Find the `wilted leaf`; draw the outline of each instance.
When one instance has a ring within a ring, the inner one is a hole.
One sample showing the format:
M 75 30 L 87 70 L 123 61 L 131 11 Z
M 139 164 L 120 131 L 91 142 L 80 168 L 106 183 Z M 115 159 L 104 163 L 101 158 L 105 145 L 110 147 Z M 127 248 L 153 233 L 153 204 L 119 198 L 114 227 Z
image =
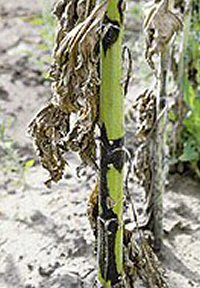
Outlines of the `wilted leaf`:
M 169 0 L 162 0 L 159 4 L 155 4 L 147 16 L 145 20 L 144 26 L 146 33 L 146 41 L 147 45 L 146 52 L 146 58 L 148 62 L 152 69 L 155 69 L 153 60 L 152 58 L 154 54 L 158 54 L 163 52 L 173 36 L 177 32 L 181 29 L 183 25 L 181 20 L 176 14 L 169 10 Z
M 149 90 L 147 90 L 137 98 L 132 108 L 133 113 L 135 113 L 137 129 L 136 133 L 136 137 L 141 141 L 145 141 L 153 128 L 155 123 L 156 117 L 156 97 L 153 91 Z
M 47 184 L 52 180 L 56 182 L 61 179 L 67 162 L 64 157 L 64 153 L 69 150 L 78 152 L 84 164 L 96 167 L 96 155 L 95 128 L 99 118 L 99 86 L 100 82 L 98 65 L 99 59 L 99 48 L 101 28 L 101 24 L 107 8 L 107 1 L 101 2 L 99 6 L 94 7 L 95 1 L 81 0 L 77 1 L 69 0 L 60 0 L 56 6 L 54 12 L 59 21 L 59 25 L 54 52 L 54 61 L 51 67 L 50 75 L 53 81 L 52 85 L 53 95 L 51 103 L 44 108 L 36 117 L 30 125 L 30 131 L 35 141 L 43 165 L 49 172 L 51 176 Z M 72 114 L 76 121 L 69 121 Z
M 99 186 L 97 183 L 95 187 L 93 190 L 90 195 L 87 212 L 89 221 L 95 237 L 97 240 L 97 228 L 98 210 L 98 204 L 99 190 Z

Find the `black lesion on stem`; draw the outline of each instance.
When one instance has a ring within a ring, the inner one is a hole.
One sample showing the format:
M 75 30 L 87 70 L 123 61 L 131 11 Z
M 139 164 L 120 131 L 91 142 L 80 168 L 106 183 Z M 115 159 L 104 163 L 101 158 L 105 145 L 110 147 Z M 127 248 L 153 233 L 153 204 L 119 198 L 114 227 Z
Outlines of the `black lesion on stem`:
M 125 1 L 123 0 L 119 0 L 118 5 L 118 9 L 120 17 L 120 21 L 122 25 L 124 18 L 125 5 Z
M 109 141 L 107 135 L 105 124 L 103 124 L 101 130 L 101 145 L 102 157 L 101 161 L 103 161 L 103 163 L 100 163 L 104 166 L 113 165 L 120 174 L 123 168 L 125 155 L 124 146 L 124 137 L 114 140 Z
M 105 124 L 103 124 L 101 130 L 101 159 L 100 192 L 100 204 L 102 212 L 99 216 L 100 231 L 101 241 L 101 248 L 99 262 L 101 273 L 103 277 L 106 281 L 110 280 L 112 285 L 120 282 L 121 276 L 118 272 L 117 269 L 115 251 L 115 243 L 118 229 L 119 231 L 119 223 L 117 214 L 113 211 L 113 207 L 108 204 L 110 197 L 109 188 L 108 186 L 107 175 L 111 165 L 120 172 L 122 172 L 124 161 L 125 154 L 123 150 L 124 141 L 123 137 L 119 139 L 111 141 L 108 140 Z
M 106 281 L 110 280 L 112 285 L 116 284 L 120 281 L 121 275 L 118 273 L 117 268 L 115 252 L 115 242 L 119 225 L 117 217 L 117 215 L 113 213 L 112 219 L 108 220 L 103 220 L 103 212 L 100 218 L 101 240 L 101 248 L 99 260 L 99 265 L 101 270 L 101 274 Z
M 103 37 L 102 42 L 104 54 L 106 55 L 108 48 L 109 50 L 118 39 L 120 32 L 120 25 L 118 21 L 114 21 L 112 20 L 107 16 L 105 16 L 105 18 L 103 26 L 103 30 L 105 30 L 105 35 L 103 32 Z

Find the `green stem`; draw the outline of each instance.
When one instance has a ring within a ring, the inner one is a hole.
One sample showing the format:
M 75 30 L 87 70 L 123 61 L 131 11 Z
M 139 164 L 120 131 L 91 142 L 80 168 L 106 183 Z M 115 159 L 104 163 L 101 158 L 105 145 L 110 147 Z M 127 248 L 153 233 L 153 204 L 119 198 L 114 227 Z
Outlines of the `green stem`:
M 183 148 L 183 144 L 182 137 L 184 127 L 183 123 L 185 115 L 184 91 L 184 87 L 186 78 L 186 68 L 185 57 L 186 55 L 190 29 L 191 13 L 190 9 L 187 9 L 187 10 L 184 16 L 184 27 L 182 35 L 182 37 L 180 45 L 180 54 L 178 70 L 178 75 L 177 84 L 179 92 L 178 99 L 178 112 L 177 110 L 178 118 L 178 126 L 176 132 L 175 146 L 174 149 L 173 154 L 174 158 L 180 156 L 182 152 Z
M 114 287 L 122 283 L 123 269 L 123 222 L 122 218 L 124 193 L 123 188 L 124 144 L 124 98 L 121 83 L 122 77 L 121 48 L 123 29 L 123 13 L 121 0 L 109 0 L 107 13 L 104 22 L 104 28 L 101 49 L 101 82 L 100 105 L 101 135 L 101 159 L 99 209 L 98 228 L 99 226 L 98 248 L 99 279 L 104 288 Z

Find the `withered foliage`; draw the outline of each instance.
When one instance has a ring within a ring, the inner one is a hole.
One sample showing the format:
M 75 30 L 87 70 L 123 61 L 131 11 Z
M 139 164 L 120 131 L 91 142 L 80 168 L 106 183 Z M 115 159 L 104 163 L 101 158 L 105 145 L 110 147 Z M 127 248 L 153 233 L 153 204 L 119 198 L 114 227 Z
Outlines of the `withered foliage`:
M 101 3 L 100 5 L 95 7 L 95 0 L 61 0 L 56 5 L 54 11 L 59 23 L 56 39 L 56 43 L 53 56 L 53 63 L 51 67 L 50 74 L 52 78 L 52 87 L 53 95 L 49 104 L 41 110 L 29 126 L 31 135 L 34 139 L 43 165 L 50 173 L 50 179 L 45 183 L 50 185 L 52 181 L 58 182 L 62 177 L 66 161 L 63 153 L 69 150 L 78 152 L 84 164 L 95 165 L 96 154 L 95 133 L 95 127 L 98 122 L 99 114 L 99 109 L 98 105 L 99 101 L 99 87 L 100 83 L 99 76 L 99 47 L 101 22 L 104 17 L 107 6 L 106 2 Z
M 134 103 L 132 107 L 132 112 L 133 110 L 136 116 L 136 136 L 140 142 L 145 142 L 149 136 L 152 129 L 154 125 L 156 118 L 156 97 L 154 92 L 150 90 L 146 89 L 144 93 L 138 96 Z
M 148 234 L 144 235 L 141 231 L 137 231 L 137 229 L 130 230 L 128 225 L 124 224 L 123 239 L 123 244 L 124 270 L 125 274 L 124 276 L 125 288 L 134 288 L 135 283 L 139 278 L 148 288 L 167 288 L 165 276 L 165 272 L 151 246 Z M 90 224 L 96 240 L 95 245 L 95 251 L 97 248 L 97 233 L 98 225 L 97 221 L 98 217 L 98 207 L 99 185 L 97 184 L 91 194 L 88 205 L 88 215 Z
M 62 152 L 59 145 L 59 141 L 66 136 L 69 130 L 69 115 L 60 110 L 60 108 L 55 106 L 51 103 L 44 108 L 38 114 L 29 127 L 30 127 L 31 133 L 34 138 L 36 146 L 39 152 L 39 154 L 43 167 L 50 172 L 51 178 L 46 182 L 47 186 L 50 182 L 52 179 L 56 182 L 61 179 L 66 162 L 63 157 Z
M 147 46 L 146 53 L 146 57 L 147 61 L 152 69 L 156 69 L 154 64 L 153 59 L 154 54 L 162 53 L 172 38 L 175 33 L 182 29 L 183 26 L 182 21 L 178 15 L 173 12 L 169 10 L 169 0 L 163 0 L 159 3 L 154 5 L 148 14 L 145 20 L 144 24 L 144 28 L 146 32 L 146 42 Z
M 135 113 L 136 129 L 136 135 L 138 146 L 135 152 L 134 163 L 134 172 L 139 184 L 144 187 L 146 194 L 147 195 L 151 188 L 152 176 L 152 169 L 151 164 L 152 166 L 151 151 L 151 141 L 156 122 L 156 97 L 154 92 L 150 90 L 147 90 L 137 98 L 134 103 L 129 113 Z
M 163 75 L 164 75 L 165 71 L 160 71 L 160 69 L 164 69 L 164 67 L 160 68 L 161 58 L 169 47 L 170 42 L 173 37 L 183 26 L 181 16 L 171 11 L 169 0 L 157 0 L 150 10 L 144 22 L 144 28 L 146 35 L 146 48 L 145 57 L 152 70 L 156 71 L 156 83 L 153 91 L 145 91 L 145 93 L 137 98 L 135 106 L 133 108 L 136 112 L 137 133 L 136 134 L 140 144 L 135 154 L 134 169 L 136 175 L 140 183 L 144 188 L 148 199 L 151 195 L 153 171 L 154 155 L 155 137 L 153 132 L 154 132 L 157 125 L 160 120 L 159 118 L 166 107 L 161 107 L 161 101 L 165 102 L 165 99 L 158 99 L 161 97 L 158 93 L 158 87 L 165 88 L 166 82 Z M 155 55 L 160 56 L 158 65 L 155 66 L 153 56 Z
M 96 240 L 97 240 L 98 227 L 97 223 L 98 213 L 98 207 L 99 189 L 99 184 L 96 184 L 95 188 L 93 190 L 90 195 L 90 197 L 88 203 L 88 207 L 87 212 L 89 221 Z
M 131 232 L 125 229 L 124 238 L 124 267 L 126 282 L 126 288 L 135 288 L 134 284 L 138 278 L 142 280 L 146 287 L 151 288 L 169 288 L 166 282 L 165 273 L 158 258 L 151 247 L 147 235 L 142 234 L 138 236 L 135 232 Z

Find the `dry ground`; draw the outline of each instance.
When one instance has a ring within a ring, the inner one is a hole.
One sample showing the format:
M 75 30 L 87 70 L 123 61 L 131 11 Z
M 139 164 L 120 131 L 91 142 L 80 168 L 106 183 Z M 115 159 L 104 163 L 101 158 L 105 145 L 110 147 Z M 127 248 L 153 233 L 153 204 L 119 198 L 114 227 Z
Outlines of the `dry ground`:
M 50 93 L 49 83 L 44 80 L 35 60 L 40 58 L 42 54 L 38 49 L 38 44 L 42 43 L 40 26 L 33 26 L 29 20 L 40 14 L 40 7 L 37 1 L 15 0 L 0 1 L 0 33 L 1 37 L 0 46 L 0 122 L 1 128 L 5 126 L 6 132 L 1 135 L 0 158 L 1 156 L 0 169 L 0 288 L 71 288 L 92 287 L 95 275 L 95 260 L 93 256 L 92 236 L 86 214 L 87 200 L 95 180 L 86 176 L 78 179 L 75 172 L 75 167 L 79 161 L 70 154 L 70 167 L 65 178 L 59 185 L 55 185 L 49 190 L 45 188 L 43 182 L 46 178 L 46 173 L 38 164 L 30 168 L 24 168 L 28 160 L 36 157 L 32 149 L 31 141 L 27 136 L 27 126 L 36 112 L 49 97 Z M 183 288 L 200 287 L 200 191 L 199 184 L 186 176 L 175 175 L 170 178 L 170 183 L 164 199 L 165 218 L 164 223 L 165 233 L 164 258 L 163 262 L 167 270 L 168 280 L 170 288 Z M 12 141 L 5 139 L 5 135 L 10 137 Z

